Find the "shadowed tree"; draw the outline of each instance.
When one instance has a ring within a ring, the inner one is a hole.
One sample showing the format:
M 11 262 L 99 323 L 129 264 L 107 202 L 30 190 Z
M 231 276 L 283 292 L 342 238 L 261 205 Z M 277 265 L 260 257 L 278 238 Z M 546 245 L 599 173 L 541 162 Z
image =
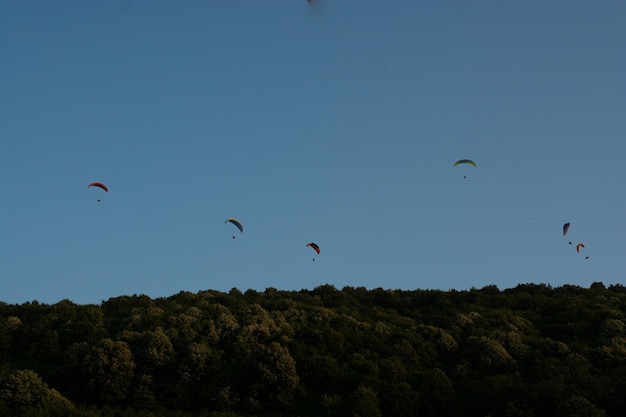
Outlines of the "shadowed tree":
M 69 358 L 70 366 L 74 368 L 76 373 L 81 376 L 84 383 L 76 388 L 87 396 L 103 402 L 116 402 L 123 401 L 128 393 L 134 374 L 135 365 L 130 348 L 125 342 L 108 339 L 103 339 L 95 346 L 90 346 L 85 343 L 76 344 L 70 349 Z
M 250 403 L 256 407 L 261 407 L 278 408 L 290 405 L 299 387 L 299 378 L 296 371 L 296 366 L 295 362 L 291 356 L 288 349 L 276 342 L 272 342 L 267 346 L 261 346 L 259 350 L 253 353 L 251 357 L 252 363 L 256 363 L 253 370 L 254 378 L 250 390 Z
M 0 399 L 11 412 L 10 416 L 27 415 L 35 415 L 34 410 L 45 410 L 45 414 L 51 416 L 65 416 L 75 409 L 73 404 L 54 389 L 48 387 L 34 371 L 28 370 L 16 370 L 2 381 L 0 381 Z
M 574 396 L 564 401 L 560 406 L 559 406 L 555 417 L 606 417 L 606 413 L 602 410 L 597 408 L 595 405 L 585 398 L 580 396 Z
M 379 401 L 377 393 L 367 386 L 360 385 L 356 388 L 351 397 L 352 403 L 351 409 L 349 415 L 353 417 L 383 417 L 379 405 Z

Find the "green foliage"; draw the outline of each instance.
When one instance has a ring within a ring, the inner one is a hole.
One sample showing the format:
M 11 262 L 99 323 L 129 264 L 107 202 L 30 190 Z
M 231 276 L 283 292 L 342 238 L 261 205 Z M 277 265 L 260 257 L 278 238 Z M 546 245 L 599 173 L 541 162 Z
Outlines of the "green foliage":
M 429 416 L 474 417 L 497 416 L 520 417 L 567 416 L 618 417 L 626 414 L 626 401 L 622 391 L 626 383 L 626 289 L 620 285 L 606 286 L 596 282 L 589 289 L 568 285 L 556 288 L 541 284 L 524 284 L 503 291 L 492 285 L 467 291 L 391 290 L 325 286 L 303 291 L 253 290 L 182 292 L 167 298 L 152 299 L 144 294 L 112 298 L 99 305 L 77 305 L 66 299 L 52 306 L 35 302 L 18 305 L 0 304 L 0 416 L 178 416 L 182 417 L 295 416 Z
M 381 417 L 382 415 L 379 406 L 379 401 L 377 393 L 367 386 L 359 385 L 352 394 L 352 403 L 349 415 L 356 417 Z
M 51 388 L 32 370 L 17 370 L 7 375 L 3 375 L 0 379 L 0 410 L 4 409 L 6 413 L 1 415 L 26 416 L 46 415 L 51 416 L 64 416 L 68 415 L 74 411 L 74 405 L 57 391 Z
M 110 339 L 103 339 L 95 345 L 90 347 L 85 341 L 74 345 L 69 349 L 67 364 L 82 383 L 74 389 L 74 396 L 104 403 L 117 403 L 125 400 L 133 379 L 135 364 L 129 347 L 124 341 L 114 341 Z

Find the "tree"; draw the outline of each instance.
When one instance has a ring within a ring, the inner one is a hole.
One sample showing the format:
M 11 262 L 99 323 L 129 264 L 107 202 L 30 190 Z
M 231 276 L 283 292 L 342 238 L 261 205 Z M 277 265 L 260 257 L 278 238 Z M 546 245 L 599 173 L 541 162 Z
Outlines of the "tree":
M 602 410 L 598 408 L 586 398 L 579 396 L 573 396 L 562 403 L 557 412 L 556 417 L 606 417 L 606 413 Z
M 352 406 L 349 414 L 354 417 L 381 417 L 382 415 L 379 405 L 379 401 L 377 393 L 367 386 L 359 385 L 352 394 Z
M 48 387 L 48 385 L 42 381 L 38 374 L 31 370 L 16 370 L 0 383 L 0 401 L 3 401 L 9 410 L 11 410 L 13 416 L 21 414 L 27 414 L 27 409 L 42 409 L 46 410 L 48 415 L 66 415 L 74 409 L 73 404 L 54 389 Z
M 337 407 L 341 400 L 341 396 L 334 394 L 323 394 L 320 399 L 320 403 L 326 411 L 328 415 L 334 415 Z
M 256 364 L 253 370 L 254 378 L 250 390 L 250 401 L 253 406 L 260 407 L 278 408 L 290 405 L 299 387 L 299 378 L 296 371 L 296 366 L 295 362 L 291 356 L 288 349 L 276 342 L 272 342 L 267 346 L 261 346 L 259 350 L 253 353 L 251 362 Z
M 383 384 L 379 394 L 382 409 L 386 415 L 390 415 L 396 417 L 415 417 L 418 412 L 420 405 L 420 396 L 409 383 L 402 381 Z
M 82 377 L 83 384 L 74 388 L 77 392 L 102 402 L 120 402 L 126 398 L 133 379 L 135 365 L 130 348 L 125 342 L 108 339 L 103 339 L 95 346 L 90 346 L 85 343 L 80 343 L 72 346 L 69 355 L 70 366 L 74 368 L 75 372 Z

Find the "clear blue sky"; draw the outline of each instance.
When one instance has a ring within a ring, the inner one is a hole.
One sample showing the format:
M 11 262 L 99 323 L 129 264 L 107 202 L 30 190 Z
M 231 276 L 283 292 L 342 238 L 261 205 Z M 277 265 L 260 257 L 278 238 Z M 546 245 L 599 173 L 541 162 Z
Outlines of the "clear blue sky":
M 118 295 L 145 294 L 156 298 L 184 291 L 276 288 L 292 291 L 324 284 L 407 289 L 466 289 L 494 284 L 502 289 L 528 282 L 588 286 L 595 281 L 623 284 L 626 280 L 626 3 L 622 1 L 428 1 L 318 0 L 311 5 L 304 0 L 224 0 L 6 1 L 0 4 L 0 302 L 21 303 L 26 301 L 96 303 Z M 231 216 L 240 219 L 246 229 L 233 240 L 234 226 L 223 222 Z M 472 158 L 478 166 L 451 167 L 460 158 Z M 86 186 L 95 180 L 107 184 L 109 193 Z M 310 240 L 322 247 L 320 256 L 305 246 Z M 573 224 L 566 239 L 560 232 L 565 221 Z M 582 255 L 568 241 L 587 244 Z

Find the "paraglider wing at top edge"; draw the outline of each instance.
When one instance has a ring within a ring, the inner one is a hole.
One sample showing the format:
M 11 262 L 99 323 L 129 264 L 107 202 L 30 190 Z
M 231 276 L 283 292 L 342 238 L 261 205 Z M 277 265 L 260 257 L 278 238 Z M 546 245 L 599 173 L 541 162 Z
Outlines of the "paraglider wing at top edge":
M 563 225 L 563 236 L 566 236 L 570 227 L 570 223 L 568 222 Z
M 476 167 L 476 163 L 474 161 L 467 159 L 463 159 L 456 161 L 453 166 L 454 167 L 461 164 L 468 164 L 474 166 L 472 167 Z
M 102 189 L 106 192 L 108 192 L 108 190 L 107 186 L 102 183 L 98 182 L 93 182 L 89 184 L 88 187 L 89 188 L 93 186 L 98 187 Z
M 234 218 L 230 218 L 226 220 L 225 223 L 231 222 L 232 223 L 239 229 L 242 234 L 243 232 L 243 226 L 241 222 Z
M 583 243 L 579 243 L 576 247 L 576 251 L 579 253 L 581 248 L 585 248 L 585 245 Z
M 305 246 L 310 247 L 312 247 L 319 255 L 320 253 L 320 249 L 318 245 L 312 242 L 310 242 Z

